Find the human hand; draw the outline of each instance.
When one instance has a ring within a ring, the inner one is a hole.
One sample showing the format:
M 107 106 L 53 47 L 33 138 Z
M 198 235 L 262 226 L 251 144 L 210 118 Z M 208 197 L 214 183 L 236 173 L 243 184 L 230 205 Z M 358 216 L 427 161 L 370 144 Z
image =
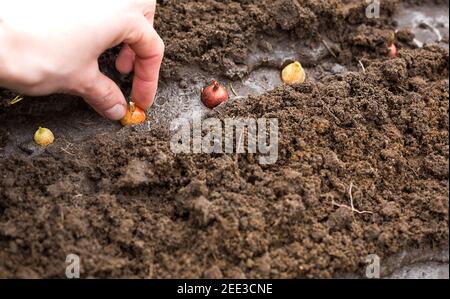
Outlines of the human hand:
M 149 109 L 156 94 L 160 67 L 164 51 L 164 43 L 153 28 L 153 23 L 156 6 L 156 0 L 28 0 L 0 0 L 0 86 L 15 90 L 24 94 L 36 96 L 59 92 L 79 95 L 99 113 L 112 120 L 119 120 L 125 115 L 127 102 L 119 87 L 99 70 L 98 57 L 106 50 L 123 42 L 124 45 L 116 61 L 116 69 L 125 75 L 134 69 L 135 74 L 133 82 L 132 97 L 135 103 L 144 109 Z

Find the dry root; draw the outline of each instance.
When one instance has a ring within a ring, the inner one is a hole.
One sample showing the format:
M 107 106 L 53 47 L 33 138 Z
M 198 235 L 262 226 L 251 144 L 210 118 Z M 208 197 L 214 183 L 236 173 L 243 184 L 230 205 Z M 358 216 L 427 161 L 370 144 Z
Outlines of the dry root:
M 352 193 L 353 189 L 353 182 L 351 182 L 350 185 L 348 195 L 349 193 L 350 202 L 350 206 L 336 203 L 333 198 L 332 203 L 335 206 L 345 208 L 350 210 L 354 213 L 361 214 L 369 214 L 373 215 L 373 212 L 369 211 L 360 211 L 356 209 L 355 210 L 353 197 Z

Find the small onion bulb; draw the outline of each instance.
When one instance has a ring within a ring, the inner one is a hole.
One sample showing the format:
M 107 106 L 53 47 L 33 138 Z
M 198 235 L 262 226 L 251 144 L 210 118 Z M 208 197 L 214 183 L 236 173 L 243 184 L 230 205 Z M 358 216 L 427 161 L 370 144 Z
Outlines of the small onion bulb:
M 306 79 L 306 75 L 304 70 L 300 62 L 296 61 L 295 61 L 284 68 L 282 72 L 282 79 L 284 83 L 289 85 L 300 84 L 304 83 Z
M 40 127 L 35 133 L 34 136 L 34 142 L 40 146 L 45 147 L 53 143 L 55 138 L 54 135 L 50 129 Z

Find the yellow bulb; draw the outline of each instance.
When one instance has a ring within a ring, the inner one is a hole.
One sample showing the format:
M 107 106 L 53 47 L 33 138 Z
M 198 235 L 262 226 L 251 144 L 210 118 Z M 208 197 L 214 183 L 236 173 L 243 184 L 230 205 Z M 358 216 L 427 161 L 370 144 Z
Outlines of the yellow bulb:
M 296 62 L 290 64 L 283 69 L 282 74 L 282 79 L 285 84 L 291 85 L 296 84 L 300 84 L 304 83 L 306 79 L 306 75 L 304 70 L 300 62 L 296 61 Z
M 55 138 L 54 135 L 49 129 L 40 127 L 36 132 L 34 136 L 34 141 L 39 145 L 45 147 L 53 143 Z
M 121 123 L 124 127 L 128 126 L 137 125 L 144 123 L 146 119 L 146 114 L 144 110 L 137 106 L 136 106 L 134 102 L 131 102 L 128 106 L 127 112 L 125 116 L 121 121 Z

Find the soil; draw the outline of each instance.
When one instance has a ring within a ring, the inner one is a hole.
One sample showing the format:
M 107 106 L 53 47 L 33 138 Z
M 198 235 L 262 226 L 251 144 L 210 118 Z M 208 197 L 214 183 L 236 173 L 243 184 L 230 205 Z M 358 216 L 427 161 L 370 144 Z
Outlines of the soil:
M 264 94 L 230 102 L 210 114 L 219 117 L 255 117 L 278 118 L 280 123 L 279 159 L 275 165 L 260 166 L 257 155 L 174 155 L 170 149 L 168 131 L 162 128 L 147 130 L 125 128 L 100 119 L 77 98 L 59 95 L 43 98 L 28 98 L 11 107 L 6 102 L 15 94 L 0 90 L 0 277 L 64 277 L 66 256 L 73 253 L 81 256 L 82 277 L 196 278 L 330 278 L 345 273 L 364 273 L 366 256 L 376 254 L 385 259 L 409 248 L 448 246 L 449 90 L 449 48 L 434 43 L 417 48 L 408 29 L 397 31 L 398 58 L 388 58 L 386 45 L 397 27 L 392 16 L 399 8 L 399 1 L 382 1 L 381 19 L 366 19 L 364 1 L 264 0 L 216 1 L 160 0 L 156 26 L 167 45 L 161 80 L 189 84 L 179 70 L 191 65 L 227 80 L 242 79 L 256 68 L 247 61 L 254 45 L 269 52 L 271 47 L 260 38 L 285 34 L 312 47 L 326 39 L 331 47 L 329 54 L 309 64 L 318 67 L 331 60 L 351 70 L 340 74 L 324 73 L 321 79 L 296 86 L 281 86 Z M 44 150 L 36 150 L 30 142 L 37 123 L 53 124 L 58 141 Z M 113 68 L 117 48 L 101 56 L 102 69 L 118 81 L 125 93 L 129 93 L 130 80 L 119 76 Z M 352 198 L 356 209 L 371 212 L 359 214 L 348 209 Z M 424 1 L 407 1 L 418 5 Z

